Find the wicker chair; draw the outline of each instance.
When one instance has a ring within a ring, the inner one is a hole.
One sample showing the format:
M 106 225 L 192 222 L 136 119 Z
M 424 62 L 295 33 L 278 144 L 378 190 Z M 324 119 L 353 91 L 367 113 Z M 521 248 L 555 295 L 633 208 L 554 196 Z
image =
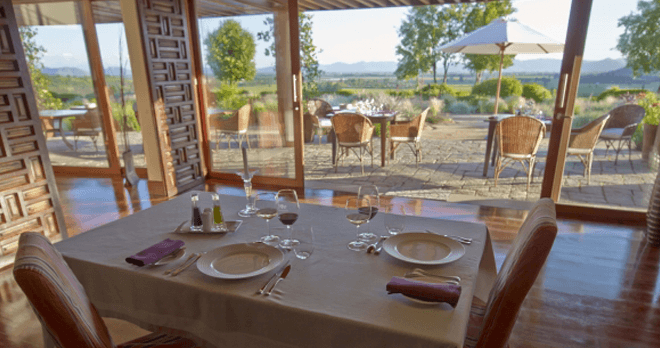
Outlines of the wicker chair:
M 242 145 L 244 139 L 250 149 L 250 144 L 247 132 L 250 120 L 251 110 L 251 104 L 246 104 L 233 113 L 231 117 L 227 119 L 223 119 L 219 116 L 225 113 L 211 115 L 209 124 L 211 128 L 215 128 L 216 136 L 216 149 L 218 149 L 221 137 L 224 136 L 227 141 L 228 148 L 230 148 L 231 144 L 230 142 L 232 138 L 237 142 L 239 149 Z
M 601 134 L 599 139 L 606 141 L 606 156 L 610 146 L 616 151 L 615 162 L 615 166 L 618 162 L 618 156 L 624 144 L 627 144 L 629 151 L 629 160 L 632 164 L 631 155 L 631 148 L 632 136 L 639 124 L 645 116 L 645 109 L 641 106 L 633 104 L 626 104 L 615 108 L 610 113 L 610 118 Z M 614 144 L 615 141 L 619 141 L 616 147 Z
M 590 184 L 590 178 L 593 159 L 593 152 L 603 128 L 610 117 L 610 115 L 604 115 L 592 121 L 581 128 L 576 129 L 572 129 L 567 150 L 567 155 L 576 155 L 584 165 L 584 171 L 583 175 L 587 177 L 588 184 Z
M 313 141 L 314 135 L 318 135 L 318 143 L 321 144 L 321 137 L 332 129 L 332 124 L 330 120 L 327 116 L 335 114 L 331 105 L 325 101 L 320 99 L 312 99 L 307 102 L 307 107 L 308 111 L 305 115 L 304 123 L 305 129 L 305 141 L 308 142 Z
M 527 184 L 527 190 L 529 190 L 533 175 L 537 152 L 541 141 L 546 133 L 546 128 L 543 122 L 534 118 L 526 116 L 516 116 L 502 119 L 497 125 L 495 131 L 498 152 L 494 171 L 495 179 L 495 186 L 497 186 L 499 175 L 507 164 L 520 162 L 526 172 L 528 177 Z M 525 161 L 529 163 L 525 167 Z
M 534 206 L 521 226 L 510 250 L 506 257 L 489 295 L 488 303 L 484 303 L 474 296 L 465 343 L 465 347 L 492 348 L 501 348 L 506 347 L 511 332 L 515 324 L 519 310 L 527 294 L 531 288 L 545 262 L 554 242 L 557 232 L 555 205 L 550 198 L 542 198 Z
M 98 108 L 95 106 L 90 106 L 87 112 L 84 116 L 78 117 L 73 119 L 72 124 L 74 143 L 74 151 L 77 151 L 77 144 L 80 136 L 89 136 L 95 147 L 95 149 L 98 153 L 98 146 L 97 141 L 103 130 Z
M 350 149 L 357 156 L 360 162 L 362 174 L 364 174 L 363 157 L 363 149 L 371 155 L 371 165 L 373 168 L 373 145 L 372 136 L 374 127 L 371 121 L 366 117 L 360 114 L 352 113 L 341 113 L 334 116 L 331 120 L 337 139 L 337 145 L 339 148 L 339 154 L 335 162 L 335 172 L 337 172 L 337 164 L 341 158 L 343 166 L 343 158 L 348 156 Z M 359 147 L 359 153 L 355 150 Z
M 415 155 L 416 163 L 416 167 L 422 158 L 421 137 L 427 115 L 430 108 L 427 108 L 420 114 L 411 120 L 406 122 L 398 122 L 395 124 L 390 125 L 390 158 L 394 158 L 396 150 L 400 144 L 405 143 L 409 146 Z
M 153 333 L 117 346 L 113 343 L 106 326 L 96 308 L 89 299 L 84 289 L 66 263 L 62 256 L 46 237 L 38 233 L 28 232 L 20 235 L 13 272 L 16 281 L 25 294 L 45 330 L 57 347 L 68 348 L 84 348 L 115 347 L 128 348 L 149 347 L 192 348 L 198 346 L 192 341 L 182 337 L 161 333 Z

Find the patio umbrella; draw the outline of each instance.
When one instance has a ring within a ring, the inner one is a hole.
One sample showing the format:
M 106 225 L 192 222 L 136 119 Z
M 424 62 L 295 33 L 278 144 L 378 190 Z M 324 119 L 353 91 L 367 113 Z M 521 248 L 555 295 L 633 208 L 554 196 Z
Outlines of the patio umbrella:
M 492 55 L 497 54 L 501 56 L 496 96 L 495 111 L 496 115 L 498 111 L 498 108 L 501 84 L 503 60 L 505 54 L 521 54 L 523 53 L 538 54 L 562 52 L 564 48 L 564 44 L 546 36 L 528 26 L 521 23 L 514 19 L 499 18 L 494 20 L 489 24 L 444 45 L 439 48 L 442 51 L 451 53 L 484 54 Z

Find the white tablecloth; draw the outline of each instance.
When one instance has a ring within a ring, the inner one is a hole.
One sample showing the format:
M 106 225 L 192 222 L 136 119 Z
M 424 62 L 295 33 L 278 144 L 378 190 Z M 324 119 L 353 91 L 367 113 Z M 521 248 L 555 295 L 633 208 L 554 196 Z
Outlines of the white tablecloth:
M 496 271 L 490 242 L 485 225 L 408 216 L 406 231 L 422 231 L 428 229 L 475 238 L 473 244 L 466 246 L 466 254 L 458 261 L 445 265 L 421 267 L 436 273 L 461 276 L 462 294 L 455 310 L 445 303 L 432 305 L 415 303 L 399 295 L 388 295 L 384 287 L 393 276 L 401 276 L 416 266 L 402 262 L 383 252 L 378 256 L 348 250 L 345 245 L 355 237 L 355 227 L 346 220 L 343 208 L 302 204 L 298 223 L 310 223 L 315 227 L 316 249 L 308 260 L 299 260 L 290 252 L 286 256 L 292 259 L 292 271 L 268 298 L 254 294 L 274 272 L 249 279 L 229 281 L 206 276 L 193 266 L 176 277 L 163 276 L 163 271 L 173 266 L 151 266 L 139 268 L 125 262 L 125 258 L 165 238 L 185 240 L 187 253 L 206 251 L 228 244 L 254 241 L 266 232 L 266 222 L 256 217 L 243 218 L 244 223 L 236 233 L 224 235 L 185 235 L 172 233 L 181 222 L 191 217 L 189 194 L 177 198 L 61 242 L 57 246 L 102 315 L 128 320 L 149 330 L 164 329 L 203 341 L 209 346 L 234 347 L 462 347 L 473 293 L 485 300 Z M 244 207 L 245 197 L 220 196 L 225 219 L 238 219 L 236 212 Z M 384 235 L 383 214 L 379 213 L 371 223 L 373 230 Z M 201 207 L 211 207 L 210 195 L 201 193 Z M 272 226 L 280 226 L 279 220 L 273 219 Z

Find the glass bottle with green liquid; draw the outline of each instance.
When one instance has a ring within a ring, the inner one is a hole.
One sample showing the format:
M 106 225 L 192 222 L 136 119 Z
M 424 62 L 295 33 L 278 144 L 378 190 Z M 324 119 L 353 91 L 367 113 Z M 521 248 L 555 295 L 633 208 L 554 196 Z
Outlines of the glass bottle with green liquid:
M 225 231 L 227 230 L 225 222 L 222 214 L 220 202 L 220 198 L 218 194 L 214 194 L 212 195 L 213 203 L 213 211 L 214 225 L 213 227 L 214 231 Z

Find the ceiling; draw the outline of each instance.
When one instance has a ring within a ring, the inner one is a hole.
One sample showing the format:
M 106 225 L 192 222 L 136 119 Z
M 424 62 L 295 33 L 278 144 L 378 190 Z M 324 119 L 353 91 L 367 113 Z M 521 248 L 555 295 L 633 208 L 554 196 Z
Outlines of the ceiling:
M 79 11 L 76 2 L 72 1 L 65 2 L 54 0 L 13 0 L 14 7 L 19 25 L 56 25 L 79 24 Z M 313 11 L 359 9 L 412 6 L 416 6 L 484 2 L 493 0 L 298 0 L 300 11 Z M 222 17 L 270 13 L 276 10 L 285 8 L 288 0 L 197 0 L 198 17 Z M 96 23 L 110 23 L 121 22 L 121 11 L 119 1 L 92 1 Z

